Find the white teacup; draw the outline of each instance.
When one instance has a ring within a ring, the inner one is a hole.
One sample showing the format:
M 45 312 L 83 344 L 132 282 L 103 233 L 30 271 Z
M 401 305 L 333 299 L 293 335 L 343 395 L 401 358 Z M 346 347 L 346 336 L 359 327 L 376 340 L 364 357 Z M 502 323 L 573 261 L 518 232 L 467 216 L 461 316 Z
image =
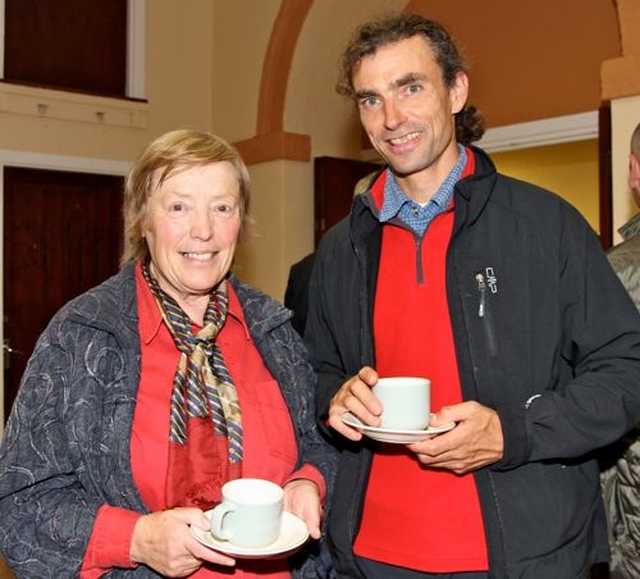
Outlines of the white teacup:
M 228 541 L 238 546 L 252 548 L 262 547 L 275 541 L 280 533 L 283 508 L 283 491 L 280 486 L 268 480 L 247 478 L 242 478 L 225 483 L 222 488 L 222 502 L 213 509 L 211 516 L 211 533 L 216 539 Z
M 393 430 L 422 430 L 428 426 L 430 419 L 430 379 L 415 377 L 389 377 L 380 379 L 371 389 L 382 404 L 383 408 L 381 416 L 381 428 Z

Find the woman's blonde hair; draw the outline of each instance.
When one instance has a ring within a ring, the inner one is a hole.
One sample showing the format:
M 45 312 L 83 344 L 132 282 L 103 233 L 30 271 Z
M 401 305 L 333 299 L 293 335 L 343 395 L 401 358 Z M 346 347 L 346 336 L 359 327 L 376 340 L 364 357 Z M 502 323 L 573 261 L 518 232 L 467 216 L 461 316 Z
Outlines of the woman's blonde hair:
M 240 192 L 240 211 L 241 223 L 240 236 L 244 237 L 250 225 L 249 211 L 250 193 L 250 180 L 246 166 L 236 149 L 219 136 L 210 133 L 186 129 L 169 131 L 151 142 L 142 152 L 134 162 L 125 180 L 123 211 L 127 245 L 121 259 L 122 266 L 129 261 L 147 257 L 149 253 L 148 247 L 143 235 L 143 223 L 146 216 L 148 198 L 154 187 L 158 187 L 174 172 L 197 166 L 226 161 L 231 163 L 237 174 Z M 161 171 L 159 180 L 153 179 L 158 169 Z

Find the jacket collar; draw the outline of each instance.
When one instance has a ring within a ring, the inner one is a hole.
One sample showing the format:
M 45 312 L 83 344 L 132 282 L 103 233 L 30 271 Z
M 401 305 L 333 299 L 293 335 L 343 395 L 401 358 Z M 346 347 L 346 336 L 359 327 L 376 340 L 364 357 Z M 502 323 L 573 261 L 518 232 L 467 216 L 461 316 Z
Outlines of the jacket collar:
M 456 186 L 456 230 L 463 224 L 472 225 L 480 216 L 488 202 L 494 189 L 497 177 L 495 166 L 487 154 L 478 147 L 470 146 L 469 148 L 475 159 L 475 170 L 472 174 L 460 180 Z
M 489 156 L 481 149 L 473 146 L 467 147 L 468 153 L 473 155 L 475 160 L 475 166 L 473 174 L 464 177 L 456 183 L 454 194 L 456 198 L 455 208 L 456 216 L 456 230 L 463 224 L 470 225 L 474 223 L 481 214 L 490 198 L 497 178 L 496 168 Z M 352 232 L 357 232 L 355 239 L 365 238 L 374 231 L 379 230 L 380 224 L 377 218 L 378 214 L 377 204 L 374 199 L 374 190 L 381 185 L 380 181 L 384 178 L 384 170 L 372 181 L 370 189 L 354 199 L 351 216 Z M 362 219 L 365 213 L 369 214 L 370 219 Z M 357 222 L 358 226 L 354 227 Z
M 626 240 L 639 234 L 640 234 L 640 212 L 632 218 L 618 229 L 618 231 L 622 237 Z
M 236 293 L 244 314 L 245 321 L 250 334 L 255 339 L 261 338 L 266 333 L 288 321 L 292 316 L 292 312 L 282 306 L 279 302 L 256 289 L 241 281 L 232 272 L 228 279 Z

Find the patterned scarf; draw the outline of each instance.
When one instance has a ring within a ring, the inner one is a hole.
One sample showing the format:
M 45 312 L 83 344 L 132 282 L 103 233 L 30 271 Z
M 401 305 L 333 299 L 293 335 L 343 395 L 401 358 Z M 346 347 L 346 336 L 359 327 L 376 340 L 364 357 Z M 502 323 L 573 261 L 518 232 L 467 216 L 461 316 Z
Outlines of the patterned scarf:
M 192 329 L 192 322 L 176 301 L 161 288 L 150 272 L 149 261 L 144 261 L 142 271 L 161 312 L 162 317 L 181 355 L 174 379 L 170 410 L 170 453 L 167 480 L 167 506 L 196 506 L 206 509 L 219 501 L 220 488 L 224 482 L 240 475 L 243 454 L 242 419 L 237 392 L 216 341 L 217 336 L 226 321 L 228 302 L 227 286 L 225 280 L 212 292 L 204 317 L 204 327 L 194 336 Z M 225 442 L 228 465 L 220 465 L 220 440 Z

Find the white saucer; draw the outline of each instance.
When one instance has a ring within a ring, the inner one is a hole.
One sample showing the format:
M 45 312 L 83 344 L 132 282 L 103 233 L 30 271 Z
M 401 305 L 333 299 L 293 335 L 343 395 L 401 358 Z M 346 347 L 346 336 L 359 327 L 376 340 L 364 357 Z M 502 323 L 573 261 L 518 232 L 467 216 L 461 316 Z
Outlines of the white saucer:
M 250 548 L 236 545 L 229 541 L 218 540 L 211 535 L 210 531 L 191 526 L 191 532 L 198 541 L 208 547 L 237 558 L 254 559 L 271 557 L 284 554 L 294 550 L 306 542 L 309 536 L 306 524 L 303 520 L 288 512 L 283 512 L 280 535 L 274 542 L 262 547 Z M 207 511 L 205 515 L 210 516 L 211 511 Z
M 452 429 L 456 426 L 456 422 L 450 422 L 437 427 L 428 427 L 422 430 L 400 430 L 369 426 L 364 423 L 350 412 L 346 412 L 341 417 L 342 421 L 351 426 L 356 428 L 371 439 L 382 442 L 398 444 L 405 444 L 422 441 Z

